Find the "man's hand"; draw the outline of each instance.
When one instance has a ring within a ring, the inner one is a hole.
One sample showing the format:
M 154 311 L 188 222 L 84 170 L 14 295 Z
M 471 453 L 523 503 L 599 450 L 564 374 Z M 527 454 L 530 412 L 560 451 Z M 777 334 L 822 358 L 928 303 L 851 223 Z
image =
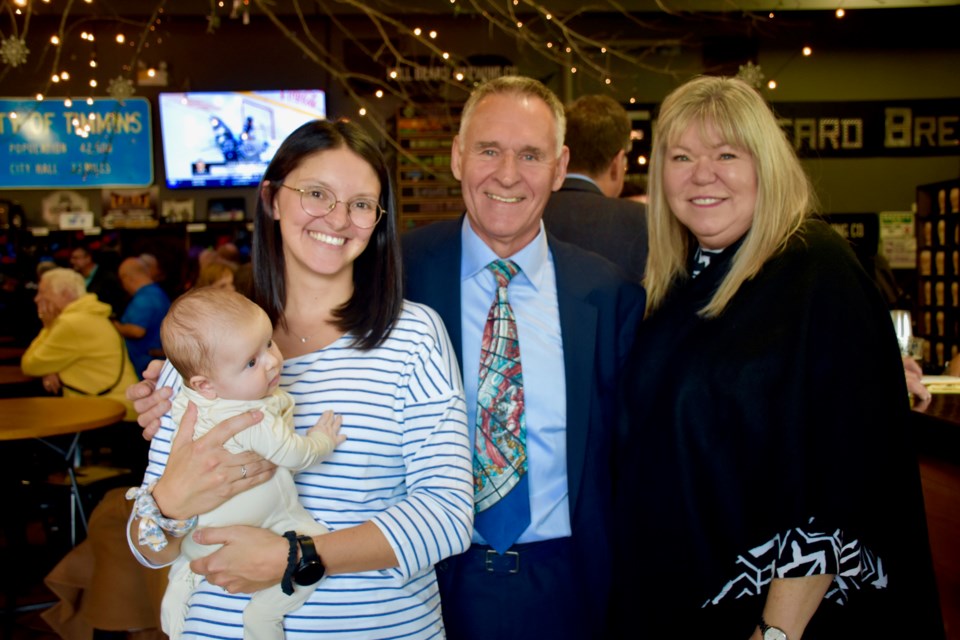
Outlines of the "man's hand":
M 45 299 L 40 299 L 37 301 L 38 317 L 41 321 L 44 328 L 50 328 L 59 315 L 61 310 L 49 301 Z
M 904 371 L 908 392 L 914 397 L 916 401 L 913 408 L 922 412 L 931 403 L 932 395 L 922 382 L 923 373 L 921 368 L 917 362 L 912 358 L 907 356 L 902 356 Z
M 42 383 L 44 388 L 47 392 L 55 395 L 59 393 L 61 388 L 61 382 L 58 373 L 51 373 L 53 374 L 48 374 L 42 377 Z

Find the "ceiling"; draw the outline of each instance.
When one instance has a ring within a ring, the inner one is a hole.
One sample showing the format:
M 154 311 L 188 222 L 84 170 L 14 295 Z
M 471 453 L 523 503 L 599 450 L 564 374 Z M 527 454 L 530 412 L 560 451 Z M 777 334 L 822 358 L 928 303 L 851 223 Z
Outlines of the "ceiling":
M 519 14 L 531 13 L 543 7 L 559 15 L 574 13 L 617 13 L 621 12 L 649 14 L 693 13 L 697 12 L 728 13 L 783 11 L 832 11 L 841 7 L 848 10 L 945 7 L 960 5 L 957 0 L 594 0 L 586 4 L 581 0 L 519 0 L 512 9 Z M 306 15 L 333 13 L 346 14 L 362 12 L 364 6 L 393 15 L 415 13 L 432 14 L 471 13 L 487 9 L 498 11 L 509 9 L 509 0 L 249 0 L 251 14 L 259 13 L 258 5 L 264 4 L 273 12 L 283 15 L 295 13 L 295 5 Z M 162 0 L 94 0 L 91 4 L 74 2 L 71 8 L 73 14 L 109 14 L 132 17 L 151 14 Z M 166 0 L 162 2 L 164 12 L 171 15 L 209 15 L 213 2 L 209 0 Z M 38 14 L 62 12 L 57 0 L 48 5 L 33 0 L 33 10 Z M 223 7 L 216 10 L 223 15 L 230 12 L 235 0 L 216 0 Z

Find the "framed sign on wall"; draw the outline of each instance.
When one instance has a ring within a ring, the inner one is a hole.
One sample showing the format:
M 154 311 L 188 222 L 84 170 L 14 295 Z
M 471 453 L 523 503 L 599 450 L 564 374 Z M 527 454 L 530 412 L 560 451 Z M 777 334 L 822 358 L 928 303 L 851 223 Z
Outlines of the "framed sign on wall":
M 74 100 L 56 98 L 39 101 L 30 99 L 0 98 L 0 147 L 5 151 L 0 156 L 0 189 L 102 188 L 107 187 L 144 187 L 153 184 L 153 160 L 150 103 L 144 98 Z

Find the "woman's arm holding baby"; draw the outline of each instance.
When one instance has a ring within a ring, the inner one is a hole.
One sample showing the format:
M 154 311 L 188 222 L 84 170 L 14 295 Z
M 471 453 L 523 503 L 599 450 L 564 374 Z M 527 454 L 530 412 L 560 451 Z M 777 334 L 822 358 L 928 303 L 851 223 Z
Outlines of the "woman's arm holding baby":
M 210 511 L 235 495 L 266 481 L 272 476 L 275 466 L 254 453 L 231 454 L 222 447 L 223 442 L 263 419 L 259 411 L 243 413 L 221 423 L 201 438 L 192 440 L 196 419 L 196 407 L 189 405 L 171 445 L 164 469 L 152 492 L 160 513 L 166 518 L 185 521 L 196 515 Z M 168 543 L 161 551 L 154 551 L 149 546 L 139 543 L 140 517 L 135 513 L 131 520 L 129 540 L 149 563 L 158 566 L 170 563 L 179 553 L 180 539 L 167 535 Z

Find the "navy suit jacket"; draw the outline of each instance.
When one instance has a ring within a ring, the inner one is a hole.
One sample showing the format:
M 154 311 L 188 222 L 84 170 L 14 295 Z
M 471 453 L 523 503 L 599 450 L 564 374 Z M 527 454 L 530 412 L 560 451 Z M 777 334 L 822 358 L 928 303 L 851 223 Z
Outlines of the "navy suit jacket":
M 616 410 L 615 404 L 618 379 L 644 310 L 645 294 L 639 286 L 625 279 L 613 264 L 602 258 L 547 235 L 555 265 L 559 312 L 565 364 L 567 423 L 567 467 L 572 536 L 583 581 L 568 587 L 579 590 L 580 601 L 596 616 L 605 617 L 610 579 L 610 521 L 612 514 L 613 474 L 612 458 Z M 406 234 L 402 239 L 406 278 L 405 298 L 431 306 L 441 315 L 461 363 L 462 340 L 460 298 L 461 220 L 438 222 Z
M 603 256 L 618 266 L 637 282 L 641 281 L 644 272 L 648 248 L 646 208 L 643 204 L 630 200 L 606 197 L 596 185 L 585 180 L 567 177 L 560 190 L 551 194 L 542 219 L 548 231 L 561 240 Z

